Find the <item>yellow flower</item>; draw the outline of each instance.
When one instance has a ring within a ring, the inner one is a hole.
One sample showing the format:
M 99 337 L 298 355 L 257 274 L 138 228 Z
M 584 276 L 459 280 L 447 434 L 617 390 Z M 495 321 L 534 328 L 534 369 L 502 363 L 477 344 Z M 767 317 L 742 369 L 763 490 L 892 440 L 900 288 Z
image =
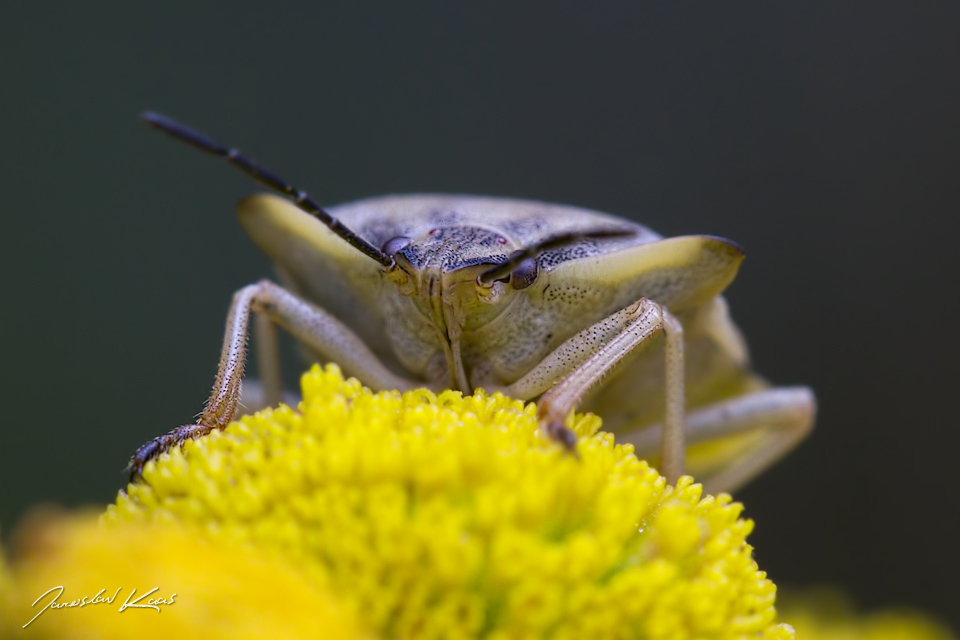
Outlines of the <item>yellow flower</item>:
M 616 446 L 594 416 L 575 416 L 572 425 L 579 437 L 578 460 L 536 434 L 535 406 L 481 392 L 466 398 L 455 392 L 371 393 L 332 367 L 315 368 L 303 377 L 304 402 L 297 411 L 286 406 L 261 412 L 161 457 L 101 517 L 36 515 L 13 536 L 21 542 L 9 567 L 0 554 L 0 638 L 137 638 L 148 640 L 275 637 L 368 640 L 375 638 L 621 638 L 672 639 L 745 638 L 779 640 L 794 638 L 793 626 L 775 623 L 775 587 L 757 567 L 745 539 L 752 527 L 728 496 L 704 497 L 689 477 L 671 487 L 627 446 Z M 913 613 L 887 612 L 858 617 L 833 594 L 789 599 L 783 618 L 797 625 L 797 637 L 824 640 L 955 640 L 944 628 Z M 160 612 L 119 608 L 156 586 Z M 86 606 L 41 610 L 61 584 L 60 604 L 95 600 Z
M 790 593 L 781 607 L 782 615 L 796 628 L 798 637 L 820 640 L 956 640 L 956 636 L 938 623 L 914 611 L 906 610 L 887 610 L 864 614 L 856 614 L 853 606 L 843 593 L 835 589 L 822 589 L 798 594 Z
M 354 380 L 344 380 L 336 367 L 311 369 L 302 379 L 304 400 L 299 410 L 283 406 L 243 418 L 224 431 L 190 442 L 146 467 L 143 482 L 129 487 L 103 517 L 108 527 L 172 523 L 202 530 L 207 545 L 242 544 L 281 555 L 321 590 L 336 594 L 383 638 L 645 638 L 649 639 L 720 638 L 792 638 L 792 628 L 775 623 L 775 586 L 757 566 L 745 538 L 753 527 L 727 495 L 702 497 L 700 487 L 685 477 L 673 488 L 626 446 L 614 445 L 613 436 L 599 432 L 599 418 L 576 415 L 571 426 L 579 436 L 579 460 L 538 435 L 534 406 L 496 395 L 425 391 L 372 393 Z M 205 567 L 204 555 L 182 543 L 191 563 Z M 172 542 L 163 554 L 173 564 L 182 556 Z M 119 554 L 102 562 L 128 568 L 128 560 Z M 178 586 L 181 604 L 198 596 Z M 275 589 L 266 574 L 256 589 Z M 211 574 L 223 568 L 214 561 Z
M 186 526 L 161 527 L 139 523 L 119 523 L 104 528 L 92 513 L 71 517 L 34 515 L 31 522 L 20 526 L 16 536 L 21 542 L 11 571 L 0 566 L 0 638 L 97 640 L 208 640 L 215 637 L 243 639 L 314 637 L 329 640 L 365 640 L 370 638 L 353 619 L 346 608 L 292 566 L 258 550 L 227 541 L 206 539 Z M 154 609 L 139 608 L 159 598 L 165 602 Z M 49 607 L 55 601 L 66 608 Z

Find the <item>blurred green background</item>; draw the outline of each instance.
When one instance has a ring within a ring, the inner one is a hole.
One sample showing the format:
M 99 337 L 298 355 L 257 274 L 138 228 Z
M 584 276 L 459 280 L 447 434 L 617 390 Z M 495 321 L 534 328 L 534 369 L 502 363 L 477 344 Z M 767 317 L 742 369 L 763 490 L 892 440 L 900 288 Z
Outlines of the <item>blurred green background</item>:
M 318 3 L 5 3 L 0 10 L 0 257 L 3 273 L 0 468 L 0 523 L 6 531 L 30 505 L 46 500 L 67 505 L 110 501 L 121 486 L 126 458 L 145 440 L 192 418 L 212 384 L 227 305 L 234 289 L 272 273 L 233 220 L 233 203 L 256 187 L 231 168 L 152 133 L 136 121 L 144 108 L 166 113 L 239 147 L 328 204 L 392 192 L 437 191 L 516 196 L 581 205 L 634 218 L 665 234 L 708 233 L 730 237 L 745 246 L 748 258 L 728 294 L 735 318 L 747 334 L 757 368 L 776 383 L 813 385 L 821 401 L 817 431 L 796 453 L 737 495 L 758 524 L 752 537 L 759 563 L 780 584 L 836 583 L 850 589 L 865 607 L 908 603 L 960 625 L 957 474 L 958 267 L 954 233 L 960 200 L 960 5 L 954 2 L 548 2 L 403 3 L 356 1 Z

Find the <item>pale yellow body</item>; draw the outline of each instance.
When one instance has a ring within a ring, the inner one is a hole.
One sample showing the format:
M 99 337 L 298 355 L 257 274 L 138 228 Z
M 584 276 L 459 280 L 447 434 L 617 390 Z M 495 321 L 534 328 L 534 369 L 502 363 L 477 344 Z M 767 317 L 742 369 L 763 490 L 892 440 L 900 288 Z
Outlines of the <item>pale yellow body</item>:
M 467 196 L 417 195 L 374 198 L 330 208 L 330 213 L 376 247 L 399 235 L 410 238 L 410 246 L 395 257 L 400 268 L 387 269 L 363 256 L 320 223 L 281 198 L 261 194 L 241 202 L 239 219 L 255 244 L 275 262 L 284 288 L 331 314 L 360 339 L 393 376 L 377 376 L 360 357 L 347 371 L 372 387 L 425 385 L 434 388 L 503 390 L 528 400 L 538 396 L 572 372 L 563 361 L 607 342 L 627 320 L 607 319 L 645 298 L 670 311 L 683 325 L 686 409 L 695 423 L 698 410 L 763 391 L 768 385 L 751 371 L 744 341 L 730 319 L 721 292 L 733 279 L 744 255 L 734 243 L 707 235 L 665 239 L 640 225 L 610 215 L 579 208 L 519 200 Z M 663 334 L 657 331 L 643 345 L 603 371 L 580 404 L 604 418 L 606 428 L 635 441 L 645 454 L 656 454 L 667 394 Z M 768 425 L 750 424 L 711 435 L 711 424 L 701 431 L 717 441 L 694 450 L 689 469 L 696 475 L 714 476 L 763 447 L 769 433 L 783 433 L 776 422 L 787 422 L 791 443 L 803 436 L 812 422 L 813 402 L 808 390 L 789 390 L 788 397 L 774 397 L 773 408 L 748 404 L 744 411 L 769 415 Z M 534 284 L 519 291 L 500 281 L 487 291 L 477 287 L 477 275 L 514 251 L 562 231 L 619 227 L 633 230 L 632 237 L 577 243 L 539 255 L 540 273 Z M 335 354 L 314 345 L 315 357 L 324 361 Z M 740 415 L 733 404 L 723 417 L 736 420 Z M 746 477 L 720 483 L 725 489 L 745 481 Z
M 812 427 L 815 402 L 807 388 L 771 389 L 750 370 L 745 345 L 720 295 L 735 275 L 744 254 L 734 242 L 711 236 L 662 237 L 640 225 L 614 216 L 575 207 L 512 199 L 436 194 L 379 197 L 324 209 L 307 194 L 239 152 L 160 114 L 146 112 L 141 116 L 148 125 L 199 150 L 220 157 L 287 199 L 262 194 L 241 201 L 238 217 L 253 241 L 275 262 L 283 287 L 266 280 L 237 290 L 230 309 L 216 382 L 198 422 L 181 426 L 142 445 L 130 461 L 134 479 L 151 459 L 188 440 L 225 427 L 239 411 L 251 316 L 254 320 L 264 404 L 278 403 L 282 394 L 276 324 L 291 332 L 312 358 L 333 361 L 372 389 L 452 388 L 467 392 L 479 387 L 536 402 L 540 432 L 576 455 L 577 439 L 566 423 L 577 406 L 594 409 L 620 438 L 631 442 L 674 484 L 687 468 L 711 491 L 731 490 L 755 476 L 799 442 Z M 248 386 L 246 407 L 256 407 Z

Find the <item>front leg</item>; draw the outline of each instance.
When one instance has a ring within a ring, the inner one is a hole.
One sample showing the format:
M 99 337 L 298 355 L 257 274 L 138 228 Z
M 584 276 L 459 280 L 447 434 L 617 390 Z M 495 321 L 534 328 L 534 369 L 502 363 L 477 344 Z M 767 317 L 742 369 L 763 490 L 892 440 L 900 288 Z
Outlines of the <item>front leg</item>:
M 665 336 L 665 365 L 666 409 L 661 441 L 661 471 L 672 485 L 683 472 L 685 451 L 684 432 L 685 383 L 684 368 L 683 329 L 680 322 L 660 305 L 643 297 L 637 302 L 611 315 L 567 340 L 530 372 L 504 390 L 507 394 L 524 399 L 543 394 L 538 403 L 538 418 L 546 434 L 573 451 L 575 436 L 565 425 L 566 419 L 584 397 L 662 331 Z
M 131 480 L 139 476 L 146 463 L 172 448 L 186 441 L 226 427 L 236 415 L 240 400 L 251 311 L 284 328 L 299 341 L 330 360 L 336 362 L 349 374 L 355 376 L 374 390 L 393 389 L 404 391 L 423 385 L 416 381 L 398 376 L 388 369 L 355 333 L 326 311 L 298 297 L 272 282 L 263 281 L 243 288 L 234 295 L 227 321 L 223 347 L 213 390 L 197 423 L 181 426 L 142 445 L 130 460 Z M 273 360 L 277 349 L 271 343 L 266 349 L 265 361 Z M 265 379 L 273 379 L 278 375 L 270 361 Z M 268 393 L 274 397 L 280 390 L 271 388 Z M 272 343 L 272 335 L 260 330 Z

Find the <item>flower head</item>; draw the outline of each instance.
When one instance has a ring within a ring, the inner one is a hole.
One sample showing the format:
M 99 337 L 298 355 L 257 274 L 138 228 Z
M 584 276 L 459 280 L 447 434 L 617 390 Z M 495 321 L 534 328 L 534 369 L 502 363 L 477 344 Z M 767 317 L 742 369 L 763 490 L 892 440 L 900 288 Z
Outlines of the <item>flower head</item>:
M 412 638 L 790 638 L 791 627 L 775 624 L 775 587 L 757 566 L 745 541 L 753 523 L 739 518 L 741 507 L 727 496 L 705 497 L 689 477 L 671 487 L 627 446 L 615 445 L 611 435 L 598 432 L 599 418 L 576 415 L 572 425 L 579 438 L 577 459 L 537 434 L 535 407 L 498 395 L 424 391 L 372 393 L 331 366 L 313 368 L 302 380 L 304 400 L 299 410 L 283 406 L 243 418 L 225 430 L 188 443 L 146 467 L 142 483 L 131 485 L 104 516 L 107 523 L 181 523 L 201 529 L 208 540 L 238 542 L 279 553 L 317 584 L 344 599 L 381 637 Z
M 16 532 L 15 560 L 9 570 L 0 565 L 0 639 L 115 640 L 134 638 L 142 640 L 204 640 L 214 637 L 248 640 L 264 638 L 323 638 L 327 640 L 370 640 L 372 636 L 354 619 L 348 608 L 289 564 L 259 550 L 233 542 L 209 539 L 185 525 L 159 526 L 131 522 L 102 526 L 95 514 L 88 513 L 67 517 L 61 514 L 35 513 Z
M 938 622 L 918 612 L 905 609 L 891 609 L 863 614 L 859 614 L 847 596 L 835 588 L 821 588 L 799 593 L 790 593 L 781 609 L 784 615 L 796 628 L 798 637 L 822 640 L 956 640 L 956 636 Z

